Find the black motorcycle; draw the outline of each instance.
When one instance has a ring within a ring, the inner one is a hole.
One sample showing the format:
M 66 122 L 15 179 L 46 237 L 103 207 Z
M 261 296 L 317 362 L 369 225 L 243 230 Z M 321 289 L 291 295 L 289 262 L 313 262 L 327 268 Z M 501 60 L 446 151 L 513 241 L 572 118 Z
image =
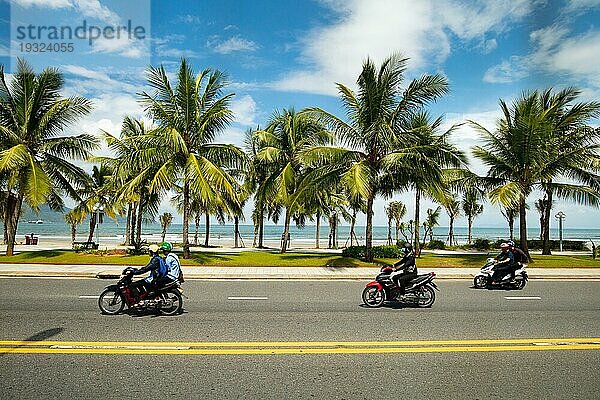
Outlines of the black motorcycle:
M 396 300 L 406 303 L 414 304 L 418 307 L 423 308 L 431 307 L 435 300 L 435 293 L 434 289 L 439 290 L 433 281 L 435 277 L 435 272 L 419 275 L 415 278 L 407 282 L 404 296 L 400 296 L 400 289 L 390 278 L 393 268 L 389 266 L 384 266 L 374 281 L 369 282 L 363 291 L 362 295 L 363 303 L 369 307 L 379 307 L 383 305 L 385 301 Z
M 122 311 L 126 304 L 130 309 L 143 310 L 154 310 L 159 312 L 164 315 L 175 315 L 181 313 L 183 308 L 183 303 L 182 292 L 179 282 L 174 281 L 154 291 L 146 291 L 138 288 L 132 288 L 132 280 L 134 268 L 129 267 L 124 269 L 117 284 L 107 286 L 101 294 L 98 301 L 98 306 L 103 314 L 113 315 Z

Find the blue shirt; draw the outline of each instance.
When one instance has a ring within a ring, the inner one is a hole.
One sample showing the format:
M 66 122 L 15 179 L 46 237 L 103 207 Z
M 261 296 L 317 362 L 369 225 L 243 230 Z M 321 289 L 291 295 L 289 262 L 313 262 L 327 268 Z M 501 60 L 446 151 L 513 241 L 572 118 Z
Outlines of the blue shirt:
M 165 262 L 167 269 L 167 277 L 173 280 L 178 280 L 180 273 L 181 268 L 179 259 L 177 255 L 173 253 L 169 253 L 166 257 Z

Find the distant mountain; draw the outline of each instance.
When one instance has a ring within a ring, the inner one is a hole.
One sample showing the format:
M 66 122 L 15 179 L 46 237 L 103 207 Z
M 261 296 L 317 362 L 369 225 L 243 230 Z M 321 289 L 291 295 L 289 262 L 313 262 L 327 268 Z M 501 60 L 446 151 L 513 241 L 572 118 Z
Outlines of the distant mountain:
M 24 205 L 24 212 L 20 220 L 21 222 L 34 221 L 41 220 L 46 223 L 50 222 L 53 223 L 65 223 L 64 215 L 72 209 L 65 207 L 63 212 L 58 212 L 51 209 L 48 205 L 45 204 L 40 207 L 39 213 L 34 212 L 29 206 Z

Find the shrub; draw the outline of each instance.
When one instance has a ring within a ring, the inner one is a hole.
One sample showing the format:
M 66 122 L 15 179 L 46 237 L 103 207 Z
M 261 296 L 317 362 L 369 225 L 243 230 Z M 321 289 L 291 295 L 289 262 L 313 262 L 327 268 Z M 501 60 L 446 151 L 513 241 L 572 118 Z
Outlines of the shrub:
M 373 246 L 373 254 L 374 258 L 401 258 L 403 255 L 401 250 L 402 248 L 401 246 Z M 342 252 L 342 256 L 360 259 L 361 258 L 365 258 L 366 254 L 366 246 L 350 246 L 352 247 L 345 248 Z
M 572 251 L 586 251 L 585 241 L 571 240 L 563 240 L 563 250 Z M 538 239 L 531 239 L 527 241 L 529 249 L 541 250 L 543 246 L 543 241 Z M 550 240 L 550 246 L 551 250 L 559 250 L 559 240 Z M 507 241 L 508 239 L 504 240 L 497 240 L 494 244 L 494 248 L 499 248 L 500 244 Z M 514 241 L 518 247 L 519 245 L 519 240 L 517 237 Z
M 475 238 L 471 247 L 477 250 L 489 250 L 491 247 L 491 243 L 489 239 L 481 238 Z
M 442 250 L 446 248 L 445 243 L 441 240 L 433 239 L 435 240 L 431 240 L 425 247 L 425 248 L 433 250 L 440 249 Z

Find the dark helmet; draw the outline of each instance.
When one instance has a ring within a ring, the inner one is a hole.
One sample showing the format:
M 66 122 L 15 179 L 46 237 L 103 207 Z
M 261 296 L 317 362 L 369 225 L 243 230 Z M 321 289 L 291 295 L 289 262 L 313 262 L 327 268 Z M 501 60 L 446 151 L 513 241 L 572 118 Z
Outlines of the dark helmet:
M 409 254 L 412 250 L 412 245 L 409 243 L 405 243 L 402 249 L 403 254 Z
M 509 247 L 513 248 L 511 247 L 515 247 L 515 245 L 514 241 L 510 240 L 506 242 L 509 246 Z

